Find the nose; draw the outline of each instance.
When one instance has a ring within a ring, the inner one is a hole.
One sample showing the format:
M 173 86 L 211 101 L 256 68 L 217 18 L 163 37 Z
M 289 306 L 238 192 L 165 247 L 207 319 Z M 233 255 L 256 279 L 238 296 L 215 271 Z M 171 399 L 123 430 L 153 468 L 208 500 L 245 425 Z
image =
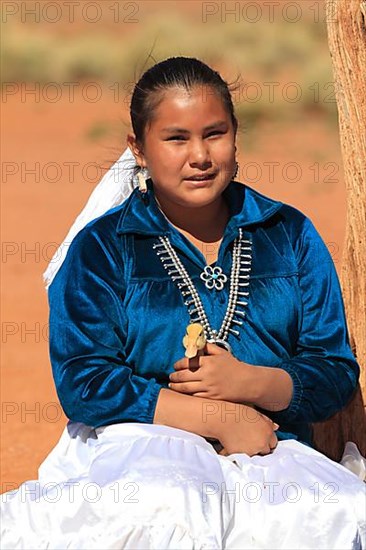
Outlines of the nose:
M 211 161 L 209 147 L 205 141 L 201 139 L 196 140 L 192 141 L 189 158 L 191 167 L 200 169 L 205 170 L 210 167 L 212 163 Z

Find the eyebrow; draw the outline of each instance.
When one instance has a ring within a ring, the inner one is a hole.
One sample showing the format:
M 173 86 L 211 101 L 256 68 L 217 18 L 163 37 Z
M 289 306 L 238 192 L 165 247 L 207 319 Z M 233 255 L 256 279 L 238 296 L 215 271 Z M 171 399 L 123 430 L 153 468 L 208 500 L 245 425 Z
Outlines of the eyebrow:
M 162 129 L 162 132 L 174 132 L 188 134 L 190 133 L 189 130 L 183 128 L 175 127 L 167 127 Z M 219 121 L 212 124 L 204 128 L 204 131 L 206 131 L 220 127 L 227 124 L 227 123 L 224 119 L 223 121 Z

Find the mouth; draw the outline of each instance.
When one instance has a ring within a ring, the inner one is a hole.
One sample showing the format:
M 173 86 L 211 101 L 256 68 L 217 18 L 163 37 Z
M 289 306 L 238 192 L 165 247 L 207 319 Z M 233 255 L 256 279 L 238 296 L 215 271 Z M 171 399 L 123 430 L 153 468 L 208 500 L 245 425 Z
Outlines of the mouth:
M 210 173 L 212 174 L 208 174 L 193 176 L 190 178 L 186 178 L 185 177 L 186 181 L 199 182 L 203 182 L 211 180 L 215 178 L 216 174 L 217 173 Z

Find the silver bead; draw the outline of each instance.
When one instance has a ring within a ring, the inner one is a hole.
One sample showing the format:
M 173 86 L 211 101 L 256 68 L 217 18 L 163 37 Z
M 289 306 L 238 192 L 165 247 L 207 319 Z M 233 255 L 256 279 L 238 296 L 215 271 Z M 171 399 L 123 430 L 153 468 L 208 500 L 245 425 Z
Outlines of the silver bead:
M 242 317 L 245 317 L 246 315 L 246 313 L 239 310 L 237 310 L 236 309 L 235 314 L 240 316 Z

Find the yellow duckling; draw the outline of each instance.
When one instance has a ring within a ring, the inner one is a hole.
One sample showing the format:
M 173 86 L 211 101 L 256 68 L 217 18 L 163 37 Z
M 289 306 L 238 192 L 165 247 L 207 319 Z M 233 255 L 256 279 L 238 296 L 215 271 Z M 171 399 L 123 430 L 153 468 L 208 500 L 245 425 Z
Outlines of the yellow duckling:
M 206 338 L 203 326 L 198 323 L 192 323 L 187 326 L 186 330 L 186 334 L 183 339 L 183 345 L 186 350 L 185 355 L 187 358 L 191 358 L 205 354 L 203 350 L 206 345 Z

